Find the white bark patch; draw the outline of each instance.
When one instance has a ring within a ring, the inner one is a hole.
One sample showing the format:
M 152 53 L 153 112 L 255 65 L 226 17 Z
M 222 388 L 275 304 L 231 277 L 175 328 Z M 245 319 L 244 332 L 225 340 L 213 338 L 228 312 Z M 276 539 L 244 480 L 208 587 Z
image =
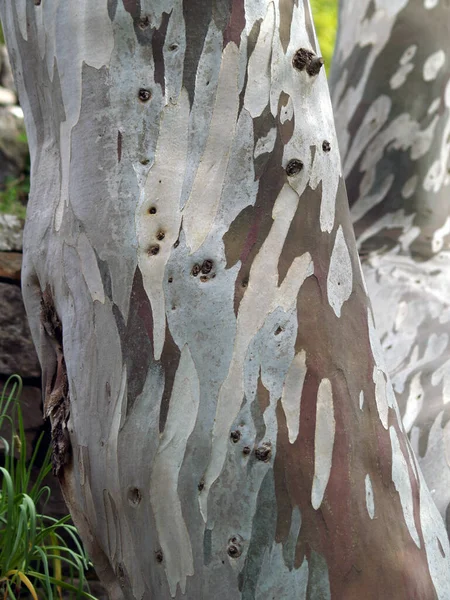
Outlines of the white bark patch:
M 112 23 L 109 17 L 106 3 L 98 5 L 88 0 L 80 0 L 76 2 L 70 2 L 60 6 L 56 14 L 56 22 L 49 22 L 44 26 L 49 27 L 56 26 L 55 35 L 56 39 L 55 54 L 61 85 L 61 91 L 66 120 L 61 123 L 60 132 L 61 176 L 61 196 L 55 214 L 55 230 L 60 231 L 64 210 L 69 201 L 69 185 L 71 142 L 71 131 L 78 121 L 81 107 L 82 85 L 82 72 L 83 64 L 99 69 L 104 66 L 109 64 L 114 45 L 114 38 L 112 28 Z M 58 34 L 60 21 L 71 22 L 71 27 L 63 27 L 64 35 Z
M 93 301 L 98 300 L 103 304 L 105 300 L 104 288 L 95 253 L 85 233 L 81 233 L 78 238 L 77 245 L 77 251 L 80 258 L 82 272 Z
M 244 105 L 253 118 L 258 117 L 269 103 L 270 85 L 270 61 L 272 49 L 272 40 L 274 35 L 275 17 L 274 5 L 272 1 L 268 7 L 266 15 L 261 25 L 255 48 L 250 57 L 248 64 L 248 82 L 244 101 Z
M 294 443 L 298 437 L 300 424 L 300 417 L 301 397 L 307 369 L 306 366 L 306 350 L 302 350 L 296 354 L 290 365 L 283 388 L 281 401 L 286 417 L 290 444 Z
M 304 166 L 298 175 L 289 177 L 289 183 L 300 196 L 308 184 L 313 190 L 322 183 L 322 194 L 320 210 L 320 223 L 321 231 L 330 233 L 334 225 L 336 196 L 341 175 L 341 167 L 333 116 L 324 69 L 315 77 L 309 77 L 306 72 L 293 69 L 291 61 L 298 48 L 312 48 L 306 28 L 304 3 L 300 2 L 293 7 L 289 45 L 285 54 L 279 35 L 274 35 L 271 58 L 271 68 L 270 107 L 273 115 L 277 116 L 280 96 L 284 91 L 292 100 L 295 123 L 293 135 L 285 146 L 283 156 L 284 168 L 292 158 L 301 160 Z M 324 141 L 329 142 L 332 151 L 326 152 L 321 148 Z M 276 8 L 278 21 L 280 8 L 277 1 Z M 311 151 L 312 147 L 316 148 L 313 161 Z
M 315 442 L 314 471 L 314 475 L 311 496 L 311 504 L 316 511 L 320 506 L 322 502 L 329 479 L 331 471 L 335 434 L 335 421 L 331 381 L 323 378 L 318 388 L 316 411 Z
M 431 122 L 427 128 L 423 130 L 418 132 L 415 138 L 411 147 L 411 159 L 416 160 L 420 158 L 426 154 L 431 147 L 432 143 L 435 138 L 435 130 L 440 117 L 436 115 Z
M 419 536 L 416 527 L 414 517 L 414 505 L 410 477 L 406 460 L 403 454 L 395 428 L 392 425 L 389 429 L 391 442 L 392 454 L 392 480 L 399 495 L 405 521 L 410 534 L 417 547 L 421 547 Z
M 27 0 L 16 0 L 15 3 L 17 13 L 19 28 L 21 34 L 24 40 L 28 40 L 27 31 L 27 24 L 26 9 L 28 4 Z
M 391 78 L 389 82 L 391 89 L 395 90 L 401 87 L 406 81 L 409 74 L 414 68 L 414 64 L 410 63 L 405 64 L 400 66 L 396 72 Z
M 401 192 L 402 196 L 404 199 L 408 199 L 414 195 L 416 189 L 419 182 L 419 177 L 415 174 L 406 181 L 402 188 Z
M 432 101 L 426 113 L 430 115 L 435 113 L 440 107 L 441 102 L 441 98 L 436 98 L 436 99 Z
M 406 49 L 403 53 L 400 59 L 400 65 L 397 71 L 391 78 L 389 82 L 391 89 L 395 90 L 402 86 L 405 82 L 409 74 L 414 68 L 414 66 L 411 62 L 415 55 L 417 51 L 417 47 L 414 43 L 413 45 Z
M 201 55 L 199 59 L 195 81 L 195 88 L 194 99 L 189 118 L 189 145 L 188 160 L 181 202 L 181 209 L 185 206 L 192 189 L 193 182 L 208 139 L 210 124 L 214 107 L 219 79 L 223 45 L 223 36 L 212 18 L 207 32 Z
M 414 57 L 417 51 L 417 45 L 413 44 L 406 49 L 402 55 L 400 59 L 400 65 L 404 65 L 410 62 Z
M 270 153 L 273 149 L 275 144 L 277 131 L 276 128 L 271 128 L 267 134 L 267 135 L 263 137 L 258 139 L 254 151 L 254 157 L 255 159 L 259 156 L 266 153 Z
M 435 80 L 440 70 L 443 66 L 445 62 L 446 57 L 444 51 L 441 49 L 430 55 L 426 60 L 424 64 L 423 71 L 423 77 L 425 81 L 430 81 Z
M 421 527 L 430 575 L 434 585 L 438 600 L 448 600 L 449 596 L 449 587 L 448 580 L 450 569 L 450 548 L 448 536 L 441 517 L 435 504 L 421 472 L 419 470 L 420 484 L 420 519 Z
M 392 104 L 392 100 L 387 95 L 380 95 L 369 107 L 360 126 L 351 141 L 351 145 L 347 153 L 343 159 L 343 164 L 344 174 L 349 174 L 356 163 L 361 157 L 362 153 L 369 143 L 380 130 L 386 122 L 389 116 Z
M 164 12 L 170 12 L 170 17 L 163 51 L 164 59 L 165 100 L 166 104 L 174 101 L 179 96 L 181 89 L 183 77 L 183 70 L 186 44 L 185 25 L 183 13 L 183 5 L 177 2 L 164 8 Z M 151 26 L 155 27 L 153 21 Z
M 363 410 L 364 404 L 364 392 L 362 389 L 359 395 L 359 404 L 360 410 Z
M 443 226 L 434 231 L 432 242 L 432 251 L 436 253 L 440 251 L 443 247 L 445 237 L 450 234 L 450 217 L 447 218 Z
M 344 302 L 348 300 L 352 292 L 353 286 L 353 275 L 350 255 L 341 226 L 339 226 L 337 232 L 333 249 L 330 261 L 330 265 L 327 280 L 327 289 L 328 301 L 338 318 L 341 316 L 341 310 Z
M 387 385 L 385 375 L 382 370 L 374 366 L 373 373 L 373 380 L 375 384 L 375 396 L 377 407 L 378 413 L 383 426 L 387 431 L 388 427 L 389 406 L 388 405 L 386 385 Z
M 165 270 L 180 229 L 181 217 L 179 206 L 187 156 L 187 146 L 189 103 L 187 92 L 183 90 L 176 105 L 169 104 L 165 107 L 161 116 L 160 129 L 154 164 L 150 170 L 145 183 L 143 196 L 136 214 L 136 227 L 139 247 L 138 262 L 142 274 L 144 288 L 151 304 L 153 317 L 153 340 L 155 361 L 160 359 L 165 339 L 166 321 L 164 287 Z M 157 210 L 156 214 L 150 214 L 149 209 L 153 207 Z M 158 248 L 158 252 L 152 255 L 152 248 Z
M 313 273 L 313 265 L 310 254 L 306 253 L 294 259 L 281 285 L 278 287 L 278 263 L 289 228 L 298 206 L 299 196 L 289 185 L 285 184 L 277 197 L 272 213 L 273 223 L 268 235 L 252 264 L 247 290 L 240 304 L 237 319 L 237 326 L 232 358 L 228 373 L 220 389 L 212 435 L 212 447 L 210 459 L 204 478 L 204 488 L 199 498 L 200 509 L 205 521 L 207 520 L 207 501 L 210 488 L 220 474 L 225 460 L 230 428 L 239 412 L 244 392 L 243 376 L 244 364 L 250 342 L 262 327 L 268 315 L 278 308 L 288 313 L 295 305 L 300 288 L 306 278 Z M 260 281 L 265 280 L 265 286 L 261 288 Z
M 439 2 L 439 0 L 424 0 L 424 7 L 427 9 L 431 9 L 437 6 Z
M 369 515 L 370 519 L 373 519 L 375 514 L 375 509 L 373 489 L 371 479 L 368 473 L 365 478 L 365 483 L 366 505 L 367 511 Z
M 280 109 L 280 123 L 283 124 L 287 121 L 288 121 L 292 120 L 294 113 L 294 108 L 293 103 L 291 97 L 288 98 L 287 104 Z
M 402 420 L 406 433 L 409 433 L 422 409 L 424 401 L 424 391 L 421 382 L 421 372 L 417 372 L 413 377 L 410 383 L 409 392 L 405 413 Z
M 182 513 L 182 506 L 178 493 L 178 480 L 186 449 L 188 439 L 195 426 L 199 405 L 200 386 L 198 376 L 187 344 L 182 350 L 180 360 L 175 377 L 166 424 L 154 462 L 151 478 L 150 496 L 160 543 L 164 558 L 164 563 L 171 595 L 175 597 L 179 583 L 182 594 L 185 593 L 187 577 L 194 575 L 193 556 L 189 534 Z
M 445 101 L 445 105 L 448 107 L 450 107 L 450 78 L 446 85 L 444 97 Z
M 232 41 L 226 47 L 223 53 L 215 104 L 211 121 L 208 137 L 202 159 L 198 168 L 191 193 L 183 212 L 183 227 L 191 254 L 201 246 L 210 232 L 218 209 L 233 140 L 239 105 L 238 88 L 237 84 L 239 51 L 237 47 Z
M 433 386 L 438 385 L 442 380 L 442 401 L 444 405 L 450 403 L 450 360 L 446 360 L 432 375 L 431 382 Z M 448 464 L 450 465 L 450 459 Z
M 394 174 L 389 174 L 381 184 L 378 190 L 373 194 L 365 194 L 360 188 L 360 196 L 351 208 L 351 214 L 352 222 L 354 223 L 360 219 L 370 210 L 384 199 L 392 186 L 395 179 Z

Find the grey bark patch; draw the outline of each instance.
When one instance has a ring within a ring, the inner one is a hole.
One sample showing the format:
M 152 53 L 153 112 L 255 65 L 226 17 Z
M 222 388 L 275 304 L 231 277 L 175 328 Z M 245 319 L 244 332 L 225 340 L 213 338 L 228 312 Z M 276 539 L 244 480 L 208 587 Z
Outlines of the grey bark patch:
M 71 456 L 71 448 L 67 424 L 70 412 L 70 405 L 69 388 L 63 348 L 63 338 L 62 325 L 54 305 L 52 294 L 48 286 L 42 295 L 41 304 L 41 323 L 55 355 L 52 373 L 47 372 L 44 393 L 44 416 L 50 419 L 52 430 L 52 455 L 53 473 L 60 478 L 63 474 L 64 466 L 69 463 Z
M 313 22 L 311 18 L 310 9 L 310 5 L 309 0 L 303 0 L 305 17 L 305 24 L 308 35 L 309 40 L 312 47 L 316 52 L 317 50 L 316 42 L 314 32 L 314 26 Z
M 186 29 L 186 49 L 184 62 L 183 79 L 183 85 L 186 89 L 188 93 L 191 107 L 193 103 L 195 90 L 195 84 L 197 69 L 203 46 L 211 19 L 212 13 L 212 0 L 205 1 L 203 0 L 183 0 L 183 12 Z
M 207 565 L 211 562 L 212 556 L 212 530 L 210 529 L 205 529 L 203 541 L 204 564 Z
M 331 596 L 327 564 L 325 559 L 320 555 L 313 551 L 309 560 L 309 576 L 306 600 L 330 600 Z
M 258 496 L 255 514 L 253 521 L 252 534 L 249 545 L 248 551 L 243 569 L 239 575 L 239 588 L 242 593 L 242 600 L 253 600 L 255 596 L 258 580 L 263 562 L 265 551 L 270 548 L 275 537 L 276 519 L 276 514 L 273 509 L 275 494 L 274 480 L 272 471 L 268 471 L 262 483 Z
M 114 21 L 115 15 L 117 10 L 118 0 L 108 0 L 107 4 L 108 14 L 111 21 Z
M 152 46 L 154 65 L 155 65 L 154 78 L 155 83 L 161 86 L 162 94 L 165 95 L 165 79 L 164 75 L 165 67 L 163 52 L 170 15 L 164 12 L 161 19 L 161 25 L 159 29 L 154 30 L 152 38 Z

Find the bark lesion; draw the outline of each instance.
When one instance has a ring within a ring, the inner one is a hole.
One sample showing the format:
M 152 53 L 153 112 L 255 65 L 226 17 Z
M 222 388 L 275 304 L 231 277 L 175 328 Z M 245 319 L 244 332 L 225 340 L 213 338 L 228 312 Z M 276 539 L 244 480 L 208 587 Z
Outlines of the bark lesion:
M 52 365 L 48 360 L 44 366 L 44 371 L 47 371 L 44 383 L 44 418 L 50 418 L 52 433 L 52 462 L 54 475 L 61 477 L 65 466 L 69 462 L 71 454 L 71 448 L 67 424 L 70 412 L 70 401 L 68 380 L 63 348 L 62 325 L 55 308 L 52 295 L 48 286 L 42 294 L 41 303 L 41 322 L 46 338 L 54 353 Z

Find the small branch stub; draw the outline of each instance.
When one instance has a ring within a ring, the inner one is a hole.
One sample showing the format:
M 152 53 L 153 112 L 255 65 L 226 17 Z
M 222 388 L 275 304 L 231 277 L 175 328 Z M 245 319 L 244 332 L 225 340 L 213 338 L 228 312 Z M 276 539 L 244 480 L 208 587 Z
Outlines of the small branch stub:
M 330 152 L 331 148 L 331 147 L 330 143 L 326 140 L 324 140 L 322 144 L 322 148 L 324 152 Z
M 300 71 L 306 70 L 307 74 L 312 77 L 317 75 L 320 71 L 324 63 L 323 57 L 319 57 L 313 52 L 304 48 L 300 48 L 294 55 L 292 63 L 295 68 Z
M 286 167 L 286 172 L 288 176 L 292 176 L 297 174 L 302 170 L 304 165 L 303 165 L 302 161 L 301 161 L 297 159 L 293 159 L 288 162 L 288 163 Z

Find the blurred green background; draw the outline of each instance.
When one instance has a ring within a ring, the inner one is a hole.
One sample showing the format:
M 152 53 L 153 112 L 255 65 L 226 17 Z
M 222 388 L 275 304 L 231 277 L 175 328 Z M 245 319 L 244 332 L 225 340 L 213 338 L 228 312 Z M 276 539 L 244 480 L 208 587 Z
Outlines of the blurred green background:
M 320 45 L 321 51 L 325 61 L 326 68 L 328 74 L 330 68 L 335 39 L 337 23 L 337 18 L 338 0 L 311 0 L 311 4 L 315 26 Z

